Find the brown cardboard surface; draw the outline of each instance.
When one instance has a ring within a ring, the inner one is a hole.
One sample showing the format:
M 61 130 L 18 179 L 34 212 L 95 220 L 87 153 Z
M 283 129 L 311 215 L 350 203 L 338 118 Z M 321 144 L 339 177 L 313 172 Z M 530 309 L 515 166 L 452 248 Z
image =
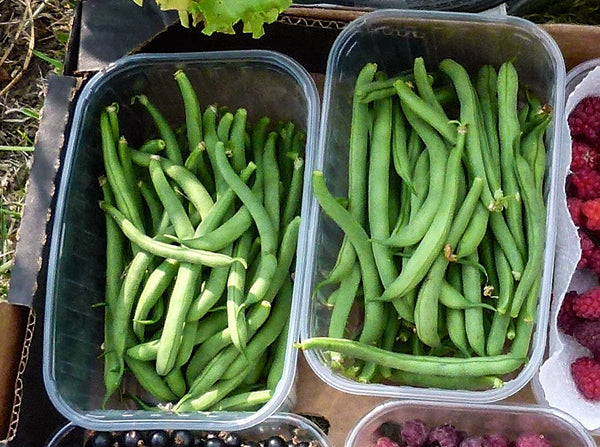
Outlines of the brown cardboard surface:
M 17 416 L 13 410 L 16 398 L 16 385 L 19 367 L 21 360 L 29 309 L 25 307 L 11 304 L 7 302 L 0 302 L 0 440 L 6 439 L 10 437 L 10 427 Z
M 542 27 L 555 39 L 564 57 L 567 71 L 573 68 L 577 65 L 588 60 L 600 57 L 600 26 L 557 24 L 547 24 Z

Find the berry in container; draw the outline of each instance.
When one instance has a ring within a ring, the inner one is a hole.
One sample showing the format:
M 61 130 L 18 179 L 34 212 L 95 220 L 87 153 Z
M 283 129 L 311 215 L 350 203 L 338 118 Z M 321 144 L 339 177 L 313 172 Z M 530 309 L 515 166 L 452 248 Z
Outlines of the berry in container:
M 594 440 L 581 424 L 564 412 L 535 405 L 473 404 L 465 404 L 459 405 L 447 402 L 387 401 L 374 408 L 359 420 L 346 439 L 345 447 L 371 446 L 392 447 L 400 445 L 412 445 L 417 446 L 433 444 L 457 447 L 485 446 L 494 447 L 556 447 L 563 446 L 592 447 L 596 445 Z
M 557 124 L 563 108 L 565 68 L 556 43 L 539 27 L 520 18 L 388 9 L 369 13 L 353 21 L 338 37 L 328 59 L 316 170 L 312 174 L 312 225 L 309 232 L 300 347 L 317 376 L 335 388 L 349 393 L 391 397 L 488 403 L 508 397 L 526 385 L 540 365 L 545 350 L 556 236 L 555 210 L 558 191 L 566 172 L 556 148 L 563 128 Z
M 585 62 L 572 69 L 567 76 L 566 91 L 567 95 L 565 115 L 561 123 L 564 127 L 562 156 L 567 159 L 569 168 L 565 186 L 565 200 L 559 209 L 558 224 L 564 236 L 557 244 L 557 263 L 555 269 L 555 281 L 549 329 L 549 346 L 548 355 L 533 382 L 533 390 L 538 401 L 569 413 L 595 434 L 599 433 L 600 423 L 597 410 L 600 403 L 600 364 L 598 360 L 598 342 L 600 293 L 598 278 L 600 272 L 598 236 L 599 198 L 597 178 L 599 170 L 598 159 L 599 150 L 598 133 L 600 129 L 600 84 L 599 59 L 593 59 Z
M 157 427 L 151 430 L 140 430 L 132 429 L 122 432 L 109 432 L 86 430 L 71 423 L 67 424 L 58 430 L 47 443 L 47 447 L 113 447 L 133 445 L 141 446 L 166 447 L 173 445 L 206 445 L 235 447 L 256 445 L 312 447 L 329 447 L 331 444 L 326 434 L 314 423 L 305 417 L 292 413 L 276 413 L 255 426 L 237 431 L 205 431 L 194 429 L 179 429 L 175 430 Z M 207 444 L 208 439 L 212 440 Z
M 294 274 L 295 262 L 302 266 L 308 220 L 302 202 L 307 193 L 303 185 L 304 166 L 311 166 L 319 113 L 318 95 L 314 82 L 304 68 L 285 55 L 270 51 L 245 51 L 136 55 L 121 59 L 90 78 L 77 97 L 57 191 L 50 247 L 46 297 L 43 372 L 47 393 L 59 412 L 76 425 L 97 430 L 149 429 L 155 427 L 239 430 L 256 424 L 294 401 L 296 361 L 297 318 L 303 271 Z

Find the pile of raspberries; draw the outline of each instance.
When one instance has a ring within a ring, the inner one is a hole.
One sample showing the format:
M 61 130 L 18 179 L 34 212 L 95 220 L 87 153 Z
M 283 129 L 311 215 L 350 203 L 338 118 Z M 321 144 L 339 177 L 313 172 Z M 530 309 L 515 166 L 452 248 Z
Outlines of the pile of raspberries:
M 572 159 L 566 185 L 567 203 L 572 219 L 578 230 L 582 254 L 577 269 L 586 269 L 600 279 L 600 97 L 586 97 L 576 106 L 568 117 L 568 123 L 572 140 Z M 572 336 L 591 352 L 591 356 L 578 357 L 571 365 L 571 373 L 577 388 L 582 395 L 589 400 L 600 401 L 600 286 L 581 293 L 570 291 L 566 295 L 558 315 L 558 328 L 564 333 Z
M 421 419 L 411 419 L 402 423 L 388 422 L 383 423 L 375 432 L 373 447 L 553 447 L 547 438 L 540 434 L 531 432 L 521 434 L 513 441 L 501 433 L 494 432 L 480 436 L 467 433 L 458 429 L 450 423 L 441 424 L 430 428 Z

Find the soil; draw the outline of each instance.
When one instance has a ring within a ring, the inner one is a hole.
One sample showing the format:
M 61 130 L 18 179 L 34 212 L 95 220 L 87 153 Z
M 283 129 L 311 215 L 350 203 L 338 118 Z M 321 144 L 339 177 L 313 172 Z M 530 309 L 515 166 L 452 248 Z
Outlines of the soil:
M 60 74 L 70 30 L 74 1 L 60 0 L 0 0 L 0 301 L 6 296 L 10 274 L 10 267 L 25 196 L 29 171 L 33 155 L 33 148 L 38 127 L 38 118 L 44 100 L 46 80 L 53 73 Z

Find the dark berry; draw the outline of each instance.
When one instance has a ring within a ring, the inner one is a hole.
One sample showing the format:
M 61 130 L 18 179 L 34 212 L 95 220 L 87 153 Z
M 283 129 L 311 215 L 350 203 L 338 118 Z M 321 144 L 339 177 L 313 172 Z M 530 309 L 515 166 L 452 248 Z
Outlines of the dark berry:
M 427 439 L 428 435 L 428 430 L 424 422 L 415 418 L 414 420 L 409 420 L 404 423 L 402 427 L 402 439 L 405 444 L 409 447 L 420 447 L 424 444 Z
M 143 439 L 142 433 L 136 430 L 132 430 L 126 433 L 125 433 L 122 439 L 121 445 L 124 447 L 140 447 L 145 446 L 144 437 Z
M 107 432 L 96 432 L 85 442 L 85 447 L 111 447 L 113 442 L 113 438 L 111 434 Z
M 212 437 L 207 439 L 205 443 L 205 447 L 226 447 L 226 444 L 224 440 L 218 437 Z
M 264 443 L 264 447 L 287 447 L 285 440 L 280 436 L 276 435 L 268 438 Z
M 206 443 L 206 439 L 200 434 L 195 434 L 194 437 L 193 446 L 196 447 L 205 447 Z
M 229 447 L 240 447 L 242 442 L 241 438 L 238 434 L 233 432 L 229 432 L 222 437 L 226 446 Z
M 172 437 L 173 446 L 178 447 L 193 447 L 193 436 L 190 431 L 186 430 L 177 430 L 173 432 Z
M 444 424 L 437 426 L 431 430 L 428 436 L 428 441 L 432 446 L 449 447 L 458 447 L 461 441 L 460 439 L 460 435 L 457 430 L 453 425 L 449 424 Z
M 170 435 L 166 431 L 162 430 L 157 430 L 150 433 L 147 439 L 147 445 L 150 447 L 170 447 L 172 444 Z

